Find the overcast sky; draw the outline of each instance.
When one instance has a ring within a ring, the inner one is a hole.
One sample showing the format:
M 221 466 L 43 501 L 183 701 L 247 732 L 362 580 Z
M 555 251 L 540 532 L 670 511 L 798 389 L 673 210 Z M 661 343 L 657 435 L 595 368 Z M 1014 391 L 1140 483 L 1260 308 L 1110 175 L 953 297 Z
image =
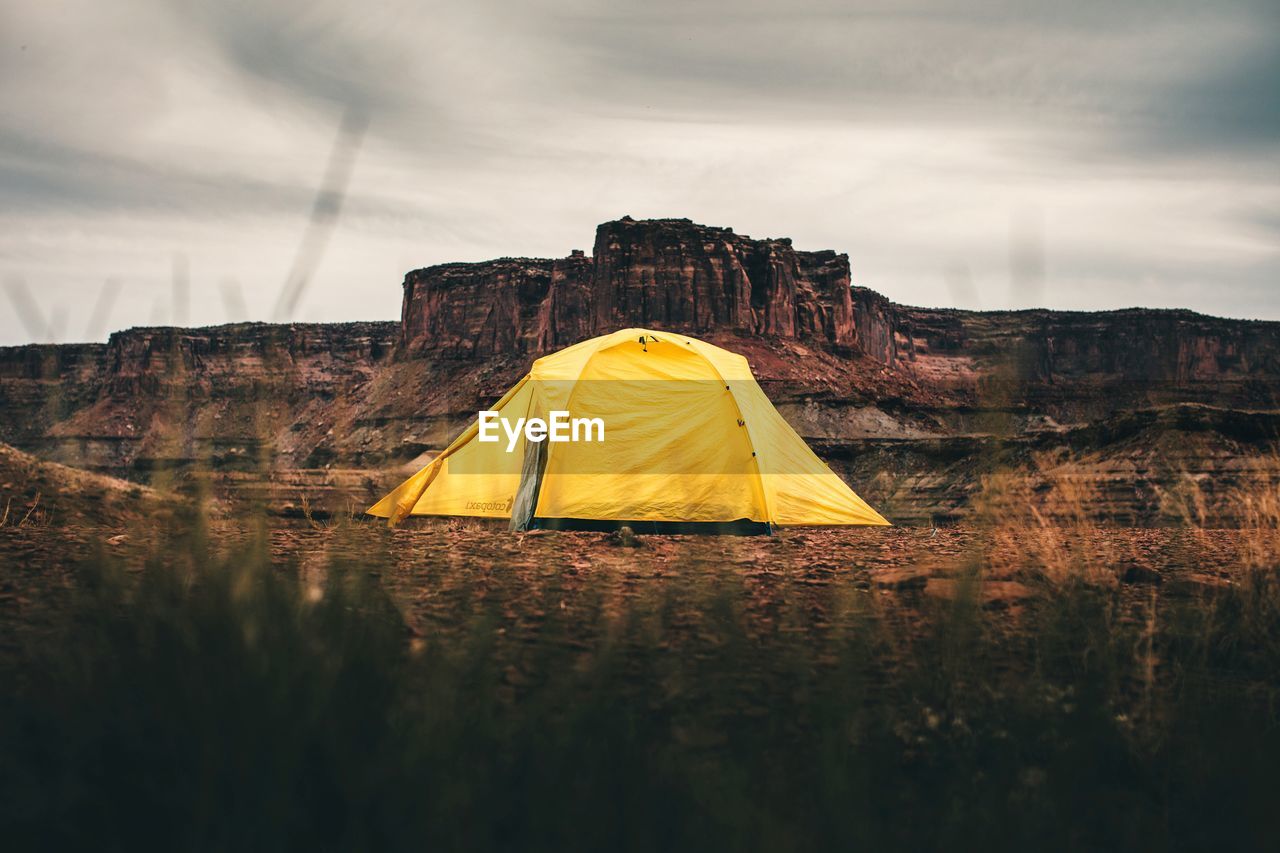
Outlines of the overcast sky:
M 904 303 L 972 308 L 1183 306 L 1218 315 L 1280 318 L 1280 2 L 835 2 L 524 0 L 443 3 L 309 0 L 0 0 L 0 275 L 8 292 L 0 305 L 0 345 L 32 339 L 96 340 L 131 324 L 271 319 L 300 248 L 318 265 L 291 314 L 297 320 L 395 319 L 405 270 L 434 263 L 509 255 L 556 256 L 591 247 L 596 223 L 620 217 L 684 217 L 758 237 L 790 235 L 801 248 L 847 251 L 855 280 Z M 327 169 L 342 183 L 343 160 L 329 165 L 338 138 L 353 159 L 345 202 L 322 253 L 323 227 L 306 234 Z M 175 299 L 174 279 L 190 282 L 190 297 Z M 99 300 L 108 279 L 120 298 Z

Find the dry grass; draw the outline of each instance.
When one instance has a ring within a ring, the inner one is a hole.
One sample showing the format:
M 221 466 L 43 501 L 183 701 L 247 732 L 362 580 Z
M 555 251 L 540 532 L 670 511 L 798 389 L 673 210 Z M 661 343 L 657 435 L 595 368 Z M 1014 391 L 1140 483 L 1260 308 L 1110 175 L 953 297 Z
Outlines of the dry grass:
M 29 503 L 14 509 L 12 495 L 6 499 L 4 510 L 0 515 L 0 529 L 8 527 L 13 529 L 29 527 L 46 527 L 52 524 L 54 517 L 52 512 L 41 506 L 43 494 L 37 491 Z
M 1045 456 L 1037 456 L 1031 472 L 1005 469 L 983 477 L 975 505 L 976 521 L 989 531 L 990 541 L 980 561 L 994 576 L 1031 573 L 1054 588 L 1070 585 L 1115 586 L 1124 558 L 1114 538 L 1101 534 L 1106 525 L 1098 520 L 1099 493 L 1094 479 L 1076 474 Z
M 299 525 L 321 548 L 295 565 L 277 562 L 267 522 L 238 543 L 217 543 L 198 518 L 173 525 L 139 557 L 104 554 L 77 568 L 81 587 L 61 633 L 32 645 L 9 683 L 21 685 L 0 710 L 0 744 L 14 776 L 3 780 L 0 822 L 9 839 L 78 844 L 198 846 L 522 849 L 827 849 L 837 846 L 983 849 L 1251 846 L 1277 756 L 1275 666 L 1280 659 L 1274 588 L 1229 587 L 1211 602 L 1158 603 L 1158 587 L 1091 582 L 1107 561 L 1073 546 L 1098 524 L 1078 512 L 1072 529 L 1031 506 L 982 532 L 979 549 L 939 569 L 975 573 L 979 585 L 1015 569 L 1017 548 L 1028 554 L 1019 576 L 1042 592 L 1018 614 L 984 608 L 980 595 L 937 601 L 917 590 L 888 595 L 833 566 L 826 587 L 784 586 L 801 567 L 756 563 L 757 541 L 726 540 L 721 554 L 655 538 L 637 552 L 585 537 L 538 536 L 522 542 L 478 522 L 435 521 L 415 535 L 464 544 L 409 560 L 408 579 L 388 558 L 414 537 L 341 518 Z M 563 566 L 545 558 L 575 542 L 606 549 L 607 571 L 569 553 Z M 483 548 L 509 561 L 481 567 L 473 556 Z M 800 534 L 789 553 L 819 561 Z M 1066 484 L 1058 499 L 1086 500 Z

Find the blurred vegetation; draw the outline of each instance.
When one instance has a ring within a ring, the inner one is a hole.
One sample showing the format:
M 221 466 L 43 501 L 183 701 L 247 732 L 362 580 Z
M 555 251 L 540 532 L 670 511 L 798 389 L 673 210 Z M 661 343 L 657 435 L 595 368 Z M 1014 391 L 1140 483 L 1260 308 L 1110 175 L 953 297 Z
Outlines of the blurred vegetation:
M 1124 605 L 1115 586 L 1061 582 L 1057 568 L 1043 577 L 1045 595 L 1019 612 L 993 615 L 980 606 L 981 566 L 962 577 L 954 600 L 928 602 L 928 617 L 906 631 L 870 595 L 833 587 L 830 618 L 815 620 L 795 605 L 764 630 L 743 615 L 751 603 L 732 567 L 653 586 L 621 608 L 591 582 L 567 592 L 549 571 L 535 594 L 470 585 L 466 566 L 427 566 L 429 584 L 451 575 L 455 620 L 411 629 L 379 577 L 379 557 L 336 557 L 320 570 L 273 564 L 265 525 L 241 543 L 212 543 L 199 518 L 177 521 L 142 568 L 105 553 L 78 568 L 74 599 L 52 639 L 40 636 L 8 668 L 0 721 L 0 817 L 7 849 L 458 849 L 462 850 L 1161 849 L 1266 849 L 1280 828 L 1272 780 L 1280 761 L 1280 589 L 1274 565 L 1260 560 L 1237 585 L 1149 610 Z M 508 632 L 513 610 L 539 614 L 536 632 Z

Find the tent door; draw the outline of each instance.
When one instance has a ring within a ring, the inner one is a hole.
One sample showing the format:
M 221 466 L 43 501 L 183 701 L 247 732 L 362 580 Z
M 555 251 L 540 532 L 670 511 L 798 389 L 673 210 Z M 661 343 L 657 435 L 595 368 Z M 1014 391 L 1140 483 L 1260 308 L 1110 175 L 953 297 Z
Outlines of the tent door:
M 534 518 L 547 461 L 547 447 L 549 442 L 526 441 L 525 453 L 522 461 L 521 478 L 512 505 L 509 529 L 514 533 L 529 529 Z

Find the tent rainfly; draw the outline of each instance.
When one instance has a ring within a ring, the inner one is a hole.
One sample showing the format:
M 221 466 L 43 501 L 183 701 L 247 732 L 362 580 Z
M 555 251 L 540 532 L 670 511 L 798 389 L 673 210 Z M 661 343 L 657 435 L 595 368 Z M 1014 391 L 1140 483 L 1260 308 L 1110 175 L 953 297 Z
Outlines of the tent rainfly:
M 757 383 L 744 357 L 691 337 L 640 329 L 626 329 L 577 344 L 534 361 L 530 372 L 492 407 L 497 414 L 475 421 L 428 464 L 367 511 L 394 525 L 410 515 L 509 517 L 511 530 L 543 527 L 640 525 L 636 529 L 697 528 L 764 532 L 775 526 L 889 524 L 819 459 L 776 410 Z M 600 422 L 597 436 L 587 426 L 576 440 L 544 441 L 521 425 L 559 413 Z

